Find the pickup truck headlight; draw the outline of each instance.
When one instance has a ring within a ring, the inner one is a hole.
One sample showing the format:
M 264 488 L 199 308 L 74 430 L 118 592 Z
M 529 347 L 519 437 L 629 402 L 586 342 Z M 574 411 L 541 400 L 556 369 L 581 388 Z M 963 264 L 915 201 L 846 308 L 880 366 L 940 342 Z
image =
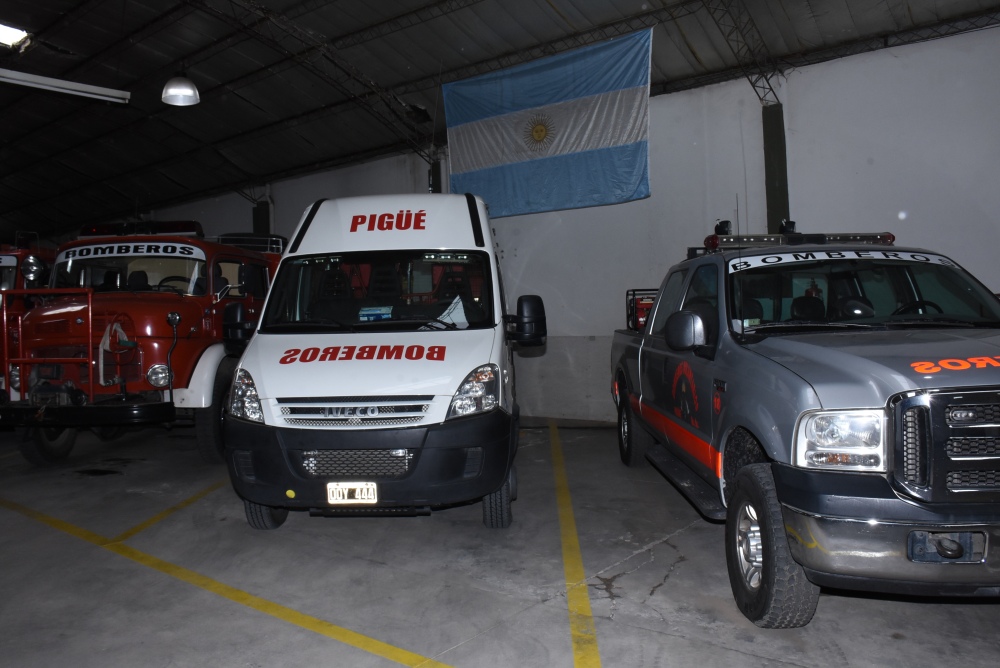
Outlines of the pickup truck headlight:
M 468 374 L 453 397 L 446 419 L 487 412 L 497 407 L 499 403 L 498 393 L 499 385 L 497 380 L 499 374 L 498 367 L 492 364 L 488 364 L 479 367 Z
M 240 368 L 235 372 L 228 410 L 231 416 L 254 422 L 263 422 L 263 414 L 261 405 L 254 381 L 250 373 L 244 369 Z
M 840 411 L 820 411 L 807 413 L 800 417 L 797 425 L 794 449 L 796 467 L 848 471 L 886 472 L 886 418 L 883 410 L 845 410 Z

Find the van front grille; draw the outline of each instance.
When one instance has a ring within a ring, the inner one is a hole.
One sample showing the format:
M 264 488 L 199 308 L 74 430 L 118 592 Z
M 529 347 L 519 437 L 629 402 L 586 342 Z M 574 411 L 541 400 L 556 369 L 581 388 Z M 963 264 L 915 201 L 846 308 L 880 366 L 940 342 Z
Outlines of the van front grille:
M 414 395 L 410 396 L 338 397 L 302 397 L 277 399 L 285 425 L 303 427 L 338 429 L 410 426 L 419 424 L 425 420 L 434 395 Z

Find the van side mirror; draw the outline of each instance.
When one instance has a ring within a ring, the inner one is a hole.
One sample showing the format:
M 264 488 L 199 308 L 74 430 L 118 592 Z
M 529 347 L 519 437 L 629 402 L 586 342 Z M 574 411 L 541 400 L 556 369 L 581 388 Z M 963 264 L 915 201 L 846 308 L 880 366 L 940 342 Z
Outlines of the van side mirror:
M 226 355 L 238 355 L 244 351 L 253 333 L 255 323 L 246 321 L 245 305 L 243 301 L 235 301 L 226 304 L 223 313 L 223 338 Z
M 699 314 L 692 311 L 683 310 L 671 314 L 667 319 L 665 326 L 666 343 L 671 349 L 681 351 L 694 349 L 707 344 L 707 337 L 704 322 Z
M 507 335 L 510 340 L 524 346 L 540 346 L 545 344 L 547 335 L 546 317 L 542 298 L 537 295 L 524 295 L 517 298 L 517 315 L 509 315 L 504 318 L 507 325 Z

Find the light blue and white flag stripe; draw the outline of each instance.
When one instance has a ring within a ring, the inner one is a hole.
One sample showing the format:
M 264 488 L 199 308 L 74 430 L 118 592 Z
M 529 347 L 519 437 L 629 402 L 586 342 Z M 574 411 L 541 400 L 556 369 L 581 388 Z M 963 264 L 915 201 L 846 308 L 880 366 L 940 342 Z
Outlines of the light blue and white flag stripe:
M 651 31 L 647 30 L 632 35 L 444 86 L 451 165 L 451 191 L 472 192 L 486 199 L 493 217 L 624 202 L 648 196 L 648 107 Z

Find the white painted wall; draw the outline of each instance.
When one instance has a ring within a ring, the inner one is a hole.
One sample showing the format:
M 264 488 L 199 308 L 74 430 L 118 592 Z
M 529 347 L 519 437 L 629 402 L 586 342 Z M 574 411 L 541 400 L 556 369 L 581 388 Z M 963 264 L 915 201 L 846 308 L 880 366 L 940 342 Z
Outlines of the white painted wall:
M 925 43 L 889 49 L 812 66 L 790 74 L 778 92 L 785 109 L 791 217 L 798 221 L 798 230 L 893 231 L 898 244 L 930 248 L 952 257 L 996 291 L 1000 291 L 1000 264 L 996 259 L 1000 228 L 1000 89 L 997 66 L 1000 61 L 1000 29 L 994 28 Z
M 801 231 L 894 231 L 900 244 L 929 247 L 954 257 L 994 289 L 1000 290 L 1000 264 L 993 259 L 999 235 L 995 212 L 1000 211 L 1000 132 L 997 128 L 1000 92 L 995 73 L 1000 57 L 1000 31 L 995 29 L 833 61 L 794 71 L 775 86 L 784 107 L 791 212 Z M 650 100 L 650 199 L 626 204 L 493 220 L 511 309 L 518 294 L 541 294 L 548 315 L 549 341 L 544 351 L 527 351 L 518 358 L 518 396 L 524 416 L 611 422 L 615 418 L 610 395 L 610 343 L 613 330 L 624 325 L 624 293 L 631 287 L 657 287 L 667 268 L 710 233 L 717 218 L 739 219 L 741 233 L 766 231 L 760 104 L 748 82 L 736 81 L 697 90 L 656 97 Z M 426 191 L 427 165 L 414 156 L 399 156 L 270 185 L 274 232 L 290 236 L 305 208 L 318 198 L 350 195 Z M 210 234 L 252 229 L 251 203 L 233 195 L 157 212 L 156 219 L 198 218 Z

